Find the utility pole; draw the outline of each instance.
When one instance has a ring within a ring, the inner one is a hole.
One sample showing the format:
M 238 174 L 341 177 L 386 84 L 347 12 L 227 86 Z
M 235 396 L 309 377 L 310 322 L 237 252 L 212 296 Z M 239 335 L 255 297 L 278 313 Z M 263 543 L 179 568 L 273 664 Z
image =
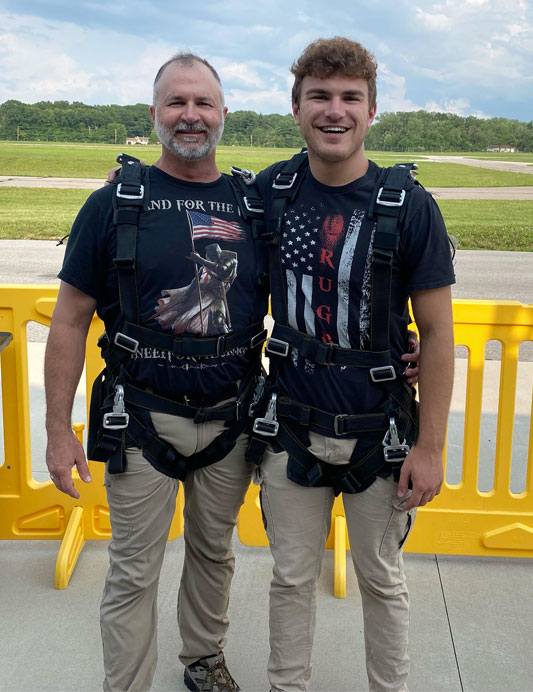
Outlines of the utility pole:
M 114 131 L 114 142 L 116 146 L 117 143 L 117 128 L 115 128 Z
M 20 126 L 18 125 L 17 124 L 16 141 L 19 141 L 20 137 Z

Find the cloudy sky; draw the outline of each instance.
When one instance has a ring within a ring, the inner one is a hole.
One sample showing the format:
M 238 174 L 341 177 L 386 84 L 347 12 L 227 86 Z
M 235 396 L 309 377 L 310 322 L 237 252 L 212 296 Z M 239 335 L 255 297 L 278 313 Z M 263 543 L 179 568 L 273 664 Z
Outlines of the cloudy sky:
M 92 104 L 150 103 L 152 81 L 159 65 L 178 50 L 191 50 L 209 59 L 220 72 L 230 110 L 249 109 L 264 113 L 288 113 L 290 109 L 290 64 L 312 39 L 342 34 L 359 41 L 374 52 L 379 64 L 378 112 L 422 109 L 485 117 L 499 116 L 533 121 L 533 0 L 443 0 L 439 2 L 410 0 L 215 0 L 188 1 L 178 0 L 0 0 L 0 103 L 12 98 L 29 103 L 41 100 L 74 100 Z

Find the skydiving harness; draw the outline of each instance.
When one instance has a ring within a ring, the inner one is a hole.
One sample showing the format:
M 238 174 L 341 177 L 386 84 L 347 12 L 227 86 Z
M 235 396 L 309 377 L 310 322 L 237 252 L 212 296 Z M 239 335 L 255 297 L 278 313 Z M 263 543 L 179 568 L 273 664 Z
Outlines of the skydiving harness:
M 307 154 L 304 149 L 280 168 L 272 182 L 271 214 L 266 222 L 263 238 L 269 247 L 272 302 L 275 324 L 265 351 L 270 360 L 269 379 L 258 382 L 251 413 L 262 412 L 255 420 L 247 455 L 248 460 L 260 464 L 267 445 L 275 440 L 289 455 L 288 476 L 298 484 L 312 486 L 332 485 L 336 494 L 342 492 L 359 492 L 372 483 L 377 474 L 392 471 L 397 475 L 417 432 L 417 407 L 413 397 L 413 391 L 397 373 L 392 363 L 389 339 L 390 301 L 393 256 L 398 247 L 400 226 L 405 214 L 409 192 L 413 187 L 416 164 L 399 164 L 383 170 L 374 190 L 368 216 L 376 220 L 377 226 L 373 240 L 371 262 L 372 276 L 370 346 L 368 350 L 351 349 L 324 342 L 289 326 L 286 294 L 279 247 L 284 213 L 288 205 L 296 198 L 308 165 Z M 333 414 L 316 407 L 302 404 L 285 396 L 278 378 L 278 371 L 283 361 L 290 356 L 293 349 L 312 362 L 321 365 L 342 365 L 366 369 L 372 382 L 386 391 L 388 400 L 382 410 L 367 414 Z M 348 434 L 358 438 L 349 464 L 335 465 L 324 463 L 309 451 L 308 426 L 321 429 L 329 436 L 341 437 Z
M 107 461 L 110 474 L 124 472 L 126 463 L 125 449 L 132 446 L 141 447 L 143 454 L 158 471 L 183 481 L 187 472 L 215 463 L 225 457 L 233 447 L 237 438 L 249 424 L 248 410 L 253 398 L 257 372 L 251 372 L 239 386 L 225 392 L 217 392 L 216 396 L 197 398 L 185 396 L 175 400 L 138 387 L 127 372 L 126 364 L 141 346 L 150 346 L 178 357 L 192 356 L 198 358 L 222 355 L 242 345 L 260 351 L 267 333 L 260 321 L 234 332 L 211 337 L 171 334 L 144 327 L 140 324 L 139 299 L 136 278 L 136 250 L 139 219 L 149 199 L 149 177 L 147 167 L 141 165 L 139 159 L 121 153 L 116 159 L 122 166 L 121 174 L 115 185 L 113 204 L 113 220 L 117 235 L 117 254 L 113 261 L 117 269 L 120 306 L 122 321 L 120 329 L 110 338 L 105 332 L 98 341 L 106 366 L 94 382 L 91 399 L 88 447 L 88 458 L 98 461 Z M 190 456 L 185 456 L 156 434 L 150 415 L 151 410 L 191 419 L 196 423 L 218 420 L 224 421 L 226 428 L 208 447 Z M 257 227 L 262 219 L 262 210 L 254 200 L 255 209 L 248 211 L 236 191 L 242 216 L 252 224 L 255 234 L 260 235 Z M 255 200 L 255 190 L 251 187 L 250 198 Z M 236 399 L 220 405 L 223 399 Z

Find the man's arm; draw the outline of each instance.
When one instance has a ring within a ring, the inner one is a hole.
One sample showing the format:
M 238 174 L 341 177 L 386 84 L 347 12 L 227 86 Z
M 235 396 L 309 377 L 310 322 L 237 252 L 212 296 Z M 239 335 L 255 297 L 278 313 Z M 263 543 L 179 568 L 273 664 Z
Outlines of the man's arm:
M 429 503 L 440 491 L 443 480 L 442 454 L 453 383 L 454 355 L 453 322 L 451 303 L 451 288 L 447 286 L 442 288 L 413 292 L 411 298 L 415 322 L 419 328 L 420 340 L 419 384 L 420 415 L 418 440 L 408 455 L 402 467 L 398 491 L 400 498 L 407 492 L 409 481 L 412 481 L 412 493 L 404 508 L 409 509 Z
M 85 483 L 91 480 L 83 448 L 72 431 L 71 422 L 72 407 L 76 390 L 84 365 L 86 337 L 96 305 L 96 300 L 65 282 L 61 282 L 59 294 L 52 318 L 45 355 L 46 426 L 48 438 L 46 461 L 52 480 L 58 489 L 75 498 L 79 498 L 79 494 L 74 485 L 71 472 L 73 466 L 76 466 L 80 476 Z

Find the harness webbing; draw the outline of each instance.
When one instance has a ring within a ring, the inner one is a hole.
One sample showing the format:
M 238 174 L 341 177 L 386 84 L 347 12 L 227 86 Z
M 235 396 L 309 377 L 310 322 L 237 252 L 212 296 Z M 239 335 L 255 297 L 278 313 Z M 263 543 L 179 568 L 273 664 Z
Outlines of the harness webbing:
M 249 423 L 248 408 L 253 398 L 256 372 L 252 372 L 230 395 L 237 399 L 224 405 L 208 405 L 204 406 L 192 405 L 185 395 L 180 402 L 137 387 L 131 380 L 124 366 L 138 348 L 146 345 L 170 352 L 177 357 L 193 356 L 198 357 L 219 356 L 245 345 L 253 350 L 260 349 L 266 337 L 262 322 L 257 322 L 240 330 L 214 337 L 178 336 L 143 327 L 140 323 L 139 298 L 136 277 L 137 234 L 140 216 L 149 198 L 148 193 L 149 174 L 146 167 L 141 167 L 139 160 L 123 153 L 117 159 L 122 165 L 121 175 L 115 186 L 113 201 L 113 219 L 117 235 L 117 253 L 113 261 L 117 269 L 120 307 L 123 321 L 119 331 L 110 339 L 105 334 L 98 340 L 107 366 L 93 384 L 90 416 L 89 457 L 98 461 L 109 461 L 109 473 L 118 473 L 125 470 L 125 450 L 128 443 L 141 448 L 145 457 L 161 472 L 184 480 L 186 472 L 212 464 L 226 456 Z M 192 419 L 196 424 L 214 420 L 224 421 L 227 428 L 203 451 L 188 457 L 177 452 L 173 447 L 157 436 L 151 420 L 150 410 Z M 243 217 L 248 221 L 254 218 L 256 238 L 260 235 L 259 229 L 264 214 L 253 194 L 241 204 L 248 208 Z M 127 407 L 118 412 L 114 405 L 117 386 L 121 388 L 122 401 Z M 103 423 L 101 415 L 112 408 L 112 427 Z M 236 198 L 240 205 L 242 195 L 236 194 Z M 222 391 L 219 401 L 227 397 Z
M 400 164 L 382 171 L 371 201 L 369 217 L 377 220 L 372 239 L 371 269 L 372 275 L 370 315 L 370 345 L 369 350 L 346 348 L 324 342 L 289 326 L 286 282 L 283 271 L 279 246 L 284 213 L 288 205 L 296 196 L 307 169 L 307 155 L 303 151 L 286 163 L 273 179 L 272 188 L 271 213 L 264 236 L 270 247 L 271 290 L 275 325 L 266 348 L 266 355 L 270 358 L 269 392 L 275 393 L 268 408 L 264 405 L 265 418 L 257 418 L 247 457 L 258 464 L 266 447 L 274 437 L 288 453 L 293 462 L 304 467 L 310 485 L 328 483 L 334 485 L 333 479 L 350 477 L 355 487 L 364 483 L 384 465 L 383 454 L 367 459 L 360 469 L 361 460 L 354 460 L 344 467 L 329 467 L 309 452 L 306 446 L 283 420 L 306 428 L 311 425 L 323 429 L 334 436 L 376 434 L 388 431 L 394 410 L 400 408 L 405 425 L 416 430 L 416 413 L 413 409 L 412 391 L 398 376 L 392 364 L 389 333 L 393 258 L 398 248 L 400 224 L 406 207 L 406 194 L 414 185 L 411 173 L 412 164 Z M 312 362 L 322 365 L 344 365 L 368 369 L 370 379 L 388 393 L 388 402 L 382 411 L 362 415 L 332 414 L 312 406 L 306 406 L 285 396 L 278 374 L 279 367 L 293 349 Z M 281 420 L 278 426 L 276 414 Z

